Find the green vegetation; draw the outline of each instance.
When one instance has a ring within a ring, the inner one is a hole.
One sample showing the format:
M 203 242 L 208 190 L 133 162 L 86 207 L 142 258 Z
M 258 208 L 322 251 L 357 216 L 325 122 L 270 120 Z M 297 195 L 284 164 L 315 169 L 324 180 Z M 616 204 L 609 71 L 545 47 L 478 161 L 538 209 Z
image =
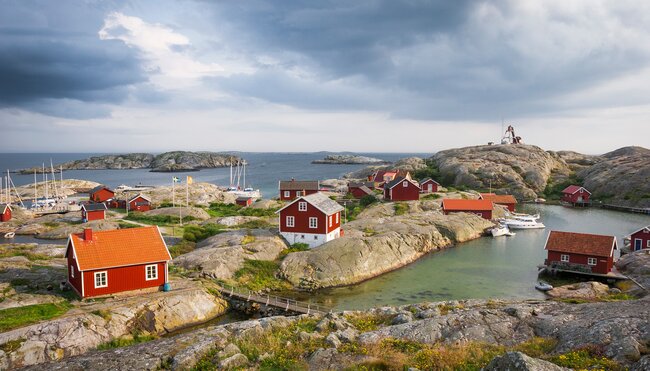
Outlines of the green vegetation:
M 274 261 L 252 260 L 246 260 L 243 267 L 235 272 L 234 276 L 238 286 L 242 286 L 254 291 L 257 291 L 266 288 L 273 290 L 280 290 L 288 288 L 288 283 L 277 278 L 275 274 L 279 267 L 279 263 Z
M 235 204 L 211 203 L 207 211 L 211 217 L 243 216 L 249 216 L 266 217 L 275 215 L 275 209 L 264 209 L 247 207 L 243 207 L 239 205 Z
M 0 350 L 4 351 L 6 353 L 10 353 L 20 348 L 21 345 L 26 341 L 23 337 L 19 339 L 11 340 L 1 345 L 0 346 Z
M 171 225 L 179 223 L 179 217 L 170 215 L 149 215 L 139 212 L 133 212 L 124 218 L 128 220 L 136 221 L 142 223 L 156 225 Z M 181 218 L 184 223 L 191 221 L 196 219 L 191 216 L 185 216 Z
M 183 239 L 187 241 L 193 242 L 197 242 L 220 233 L 223 233 L 225 227 L 219 224 L 211 224 L 199 225 L 189 225 L 185 226 L 183 234 Z
M 440 311 L 441 315 L 445 315 L 449 313 L 451 311 L 458 309 L 462 309 L 465 307 L 461 304 L 455 305 L 443 304 L 439 304 L 438 307 Z
M 364 195 L 359 201 L 360 206 L 365 207 L 369 206 L 379 201 L 377 197 L 373 195 Z
M 549 181 L 544 191 L 543 192 L 542 196 L 548 200 L 559 200 L 562 195 L 562 190 L 571 185 L 581 185 L 584 179 L 580 179 L 574 172 L 570 176 L 563 180 L 556 182 L 553 181 L 553 179 L 549 179 Z
M 248 221 L 232 227 L 229 228 L 234 229 L 265 229 L 270 227 L 271 225 L 268 221 L 264 220 L 252 220 Z
M 409 208 L 408 204 L 399 202 L 394 204 L 394 211 L 396 216 L 405 214 L 408 212 Z
M 112 316 L 111 312 L 107 310 L 95 310 L 91 312 L 93 314 L 103 318 L 104 320 L 109 321 L 111 320 Z
M 454 174 L 448 173 L 442 173 L 437 165 L 434 160 L 429 159 L 425 159 L 426 168 L 418 170 L 412 172 L 412 176 L 414 179 L 421 180 L 427 177 L 437 181 L 441 186 L 448 188 L 454 185 L 455 179 Z
M 308 244 L 304 243 L 293 243 L 290 248 L 285 249 L 281 252 L 279 256 L 279 260 L 281 260 L 287 255 L 290 253 L 303 251 L 307 251 L 310 249 Z
M 25 286 L 29 285 L 31 281 L 27 279 L 23 278 L 15 278 L 10 281 L 10 284 L 12 287 Z
M 22 245 L 16 245 L 10 248 L 4 247 L 0 247 L 0 258 L 3 258 L 15 256 L 22 256 L 26 258 L 31 261 L 45 260 L 49 260 L 51 258 L 45 255 L 38 254 L 32 253 L 32 246 L 26 245 L 28 246 Z
M 433 193 L 425 195 L 420 198 L 422 200 L 427 200 L 438 199 L 442 197 L 442 195 L 436 193 Z
M 579 370 L 621 370 L 626 369 L 614 361 L 607 358 L 603 355 L 603 352 L 595 347 L 586 347 L 588 348 L 568 352 L 560 355 L 549 357 L 542 357 L 551 362 L 563 367 L 566 367 Z
M 177 244 L 169 246 L 168 246 L 170 254 L 171 254 L 172 258 L 188 253 L 194 250 L 195 248 L 196 243 L 191 241 L 183 240 Z
M 157 337 L 153 335 L 143 334 L 136 332 L 129 336 L 114 339 L 108 342 L 99 345 L 96 349 L 102 350 L 119 348 L 133 345 L 141 343 L 150 341 L 156 339 Z
M 118 223 L 119 229 L 123 229 L 134 228 L 140 227 L 139 225 L 126 222 L 122 221 L 118 221 Z
M 255 242 L 256 239 L 255 236 L 249 234 L 243 237 L 241 243 L 243 245 L 249 244 Z
M 0 332 L 4 332 L 15 328 L 54 318 L 66 313 L 72 306 L 67 302 L 59 302 L 57 303 L 52 303 L 38 304 L 0 310 Z
M 357 314 L 352 314 L 345 317 L 347 321 L 360 331 L 365 332 L 372 331 L 376 330 L 382 326 L 389 325 L 395 316 L 393 315 L 379 315 L 367 313 L 361 313 Z

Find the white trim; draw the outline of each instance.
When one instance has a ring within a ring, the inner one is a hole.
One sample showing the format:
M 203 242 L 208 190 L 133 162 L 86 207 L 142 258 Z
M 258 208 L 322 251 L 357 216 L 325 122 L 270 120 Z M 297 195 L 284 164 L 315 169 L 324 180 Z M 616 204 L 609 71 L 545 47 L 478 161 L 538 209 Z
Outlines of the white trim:
M 158 278 L 158 265 L 156 264 L 153 264 L 149 265 L 145 265 L 145 280 L 148 281 L 157 280 Z M 149 278 L 149 271 L 148 271 L 150 267 L 154 267 L 155 277 Z
M 588 265 L 591 266 L 596 266 L 598 262 L 598 259 L 593 257 L 588 257 L 587 262 Z
M 75 267 L 72 265 L 68 265 L 69 269 L 70 267 L 69 274 L 70 278 L 73 279 L 75 278 L 74 274 L 75 270 Z
M 298 202 L 298 211 L 303 212 L 307 211 L 308 209 L 307 202 L 305 201 L 302 201 Z
M 140 193 L 130 199 L 128 202 L 129 203 L 133 202 L 135 199 L 139 198 L 139 197 L 144 199 L 150 203 L 152 202 L 151 199 L 147 198 L 147 197 Z
M 284 196 L 283 197 L 287 198 L 291 197 L 291 192 L 286 190 L 284 191 L 283 192 Z
M 407 181 L 414 185 L 415 187 L 420 188 L 420 186 L 414 181 L 409 179 L 405 177 L 404 176 L 404 181 Z M 402 184 L 400 183 L 402 182 L 394 184 L 392 187 L 388 187 L 389 189 L 390 190 L 399 184 Z M 394 178 L 391 182 L 395 180 Z
M 340 212 L 338 212 L 334 215 L 336 215 L 335 223 L 338 224 L 339 222 L 339 218 Z
M 632 251 L 637 251 L 643 249 L 643 239 L 639 238 L 635 238 L 632 244 Z M 639 249 L 637 249 L 637 242 L 639 242 Z M 650 244 L 650 240 L 648 240 L 648 244 Z
M 313 207 L 320 211 L 324 214 L 327 215 L 331 215 L 337 212 L 343 211 L 345 209 L 337 203 L 339 207 L 336 211 L 332 211 L 334 212 L 328 214 L 328 213 L 312 203 L 305 199 L 308 195 L 306 196 L 300 196 L 300 197 L 293 200 L 289 203 L 280 209 L 275 212 L 276 214 L 280 214 L 281 212 L 300 200 L 307 202 Z M 321 192 L 316 192 L 319 193 Z
M 93 272 L 93 278 L 94 288 L 107 288 L 108 286 L 108 274 L 106 269 L 105 271 L 103 271 Z M 97 285 L 97 279 L 98 275 L 100 275 L 103 274 L 105 275 L 105 284 L 100 286 Z
M 560 261 L 563 262 L 570 262 L 570 255 L 568 254 L 560 254 Z
M 318 227 L 318 218 L 316 217 L 309 217 L 309 228 L 312 229 L 317 229 Z M 312 222 L 312 221 L 316 222 L 315 223 L 314 222 L 312 227 Z
M 333 215 L 330 215 L 328 216 L 329 220 L 329 227 L 331 228 L 333 225 Z
M 81 282 L 81 294 L 82 298 L 84 297 L 85 293 L 84 274 L 84 273 L 85 272 L 81 271 L 81 278 L 80 276 Z
M 580 186 L 577 190 L 571 193 L 566 192 L 568 193 L 562 192 L 565 194 L 570 194 L 572 195 L 576 193 L 581 190 L 583 190 L 589 194 L 590 196 L 591 194 L 591 192 L 590 192 L 582 186 Z
M 647 226 L 642 228 L 641 228 L 629 234 L 627 237 L 630 237 L 635 234 L 642 231 L 646 231 L 650 232 L 650 225 Z
M 172 258 L 167 245 L 164 239 L 160 230 L 159 226 L 156 225 L 156 228 L 163 243 L 163 245 L 164 245 L 170 261 Z M 138 263 L 140 264 L 132 264 L 134 265 L 138 265 L 143 263 Z
M 286 216 L 286 218 L 285 223 L 287 228 L 291 228 L 295 227 L 295 217 L 293 216 Z M 290 221 L 292 222 L 289 222 Z

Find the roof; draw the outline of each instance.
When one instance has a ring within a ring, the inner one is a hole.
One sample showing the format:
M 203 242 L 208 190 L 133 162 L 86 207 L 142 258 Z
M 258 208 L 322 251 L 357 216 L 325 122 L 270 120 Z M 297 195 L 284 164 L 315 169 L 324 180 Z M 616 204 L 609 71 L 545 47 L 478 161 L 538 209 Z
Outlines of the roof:
M 641 228 L 632 232 L 628 235 L 628 237 L 642 231 L 646 230 L 650 232 L 650 225 L 647 226 L 642 228 Z M 1 206 L 0 204 L 0 208 L 1 210 Z
M 279 213 L 293 204 L 299 201 L 305 201 L 318 209 L 327 215 L 330 215 L 345 209 L 342 206 L 321 192 L 318 192 L 313 194 L 296 198 L 295 200 L 279 210 L 275 213 Z
M 442 204 L 443 210 L 452 211 L 489 211 L 493 210 L 493 202 L 489 200 L 467 199 L 443 199 Z
M 307 180 L 309 181 L 301 181 L 291 180 L 289 181 L 280 181 L 279 186 L 280 190 L 319 190 L 320 184 L 319 186 L 319 181 Z
M 87 211 L 90 211 L 107 210 L 107 208 L 105 204 L 103 203 L 93 203 L 91 204 L 82 204 L 81 208 Z
M 616 240 L 615 236 L 589 234 L 557 231 L 551 231 L 547 240 L 545 248 L 547 250 L 559 252 L 574 253 L 584 255 L 588 255 L 604 257 L 608 257 L 612 256 L 614 248 L 616 245 Z
M 0 214 L 4 214 L 5 213 L 7 208 L 11 209 L 10 205 L 5 203 L 0 203 Z
M 480 197 L 484 200 L 489 200 L 495 203 L 500 204 L 516 204 L 517 202 L 516 198 L 512 195 L 503 195 L 491 194 L 487 193 L 487 194 L 482 193 Z
M 574 185 L 570 185 L 563 190 L 562 193 L 567 194 L 574 194 L 580 190 L 581 189 L 585 189 L 583 190 L 590 194 L 592 193 L 588 191 L 588 190 L 581 186 Z
M 70 234 L 69 238 L 79 271 L 83 271 L 153 263 L 172 260 L 170 254 L 157 226 L 134 228 L 101 231 L 92 231 L 92 241 L 83 240 L 83 233 L 77 234 Z
M 253 198 L 254 197 L 244 196 L 240 196 L 236 198 L 236 201 L 247 201 Z
M 115 193 L 112 190 L 107 187 L 103 185 L 98 185 L 100 186 L 95 187 L 88 192 L 89 194 L 93 194 L 103 189 L 105 189 L 113 193 Z
M 140 193 L 128 200 L 129 203 L 132 202 L 138 198 L 141 198 L 149 202 L 151 202 L 151 200 L 142 194 Z
M 398 177 L 390 182 L 389 182 L 384 185 L 385 188 L 390 189 L 394 187 L 404 181 L 408 181 L 409 182 L 415 186 L 419 188 L 419 185 L 417 184 L 413 181 L 407 178 L 402 177 Z
M 378 170 L 374 175 L 373 181 L 378 182 L 383 182 L 386 175 L 390 175 L 397 176 L 399 172 L 398 170 Z
M 423 184 L 427 182 L 432 182 L 436 184 L 440 185 L 439 183 L 431 178 L 425 178 L 420 181 L 420 184 Z

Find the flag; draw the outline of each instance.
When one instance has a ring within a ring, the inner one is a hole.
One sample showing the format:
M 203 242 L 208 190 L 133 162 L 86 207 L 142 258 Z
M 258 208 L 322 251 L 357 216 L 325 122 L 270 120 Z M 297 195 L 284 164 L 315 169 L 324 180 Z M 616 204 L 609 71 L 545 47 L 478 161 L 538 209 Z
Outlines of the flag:
M 188 185 L 193 184 L 193 178 L 191 176 L 187 176 L 187 183 Z
M 172 179 L 174 183 L 180 182 L 180 179 L 179 178 L 174 176 Z

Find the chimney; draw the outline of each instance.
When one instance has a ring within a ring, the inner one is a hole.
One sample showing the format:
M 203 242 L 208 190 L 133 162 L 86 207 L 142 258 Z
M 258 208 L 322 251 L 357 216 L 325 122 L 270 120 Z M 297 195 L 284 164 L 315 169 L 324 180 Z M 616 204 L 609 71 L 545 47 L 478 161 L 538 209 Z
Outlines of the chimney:
M 86 241 L 92 241 L 92 229 L 90 228 L 85 228 L 83 232 L 83 239 Z

